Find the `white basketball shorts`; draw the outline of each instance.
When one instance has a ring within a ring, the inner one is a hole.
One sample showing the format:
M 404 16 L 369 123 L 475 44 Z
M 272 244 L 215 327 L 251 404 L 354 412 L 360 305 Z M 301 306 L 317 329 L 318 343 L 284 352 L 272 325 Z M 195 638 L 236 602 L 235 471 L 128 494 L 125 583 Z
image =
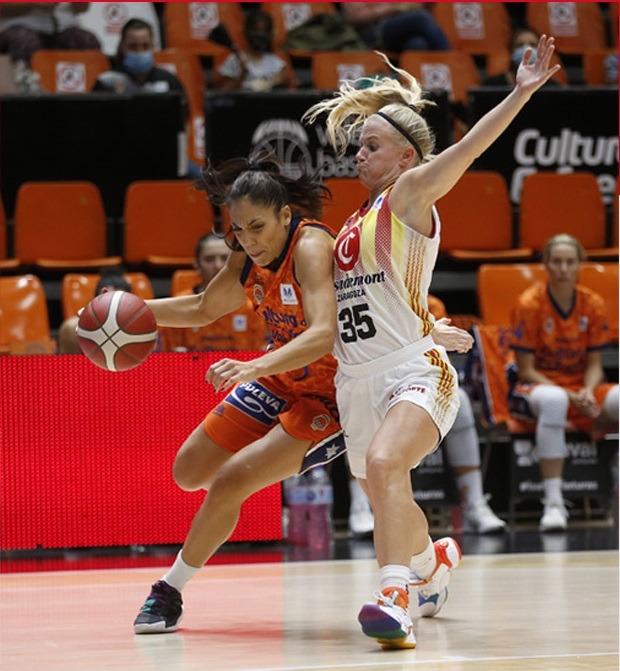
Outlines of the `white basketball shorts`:
M 355 477 L 366 478 L 366 455 L 373 437 L 391 407 L 403 401 L 415 404 L 426 410 L 439 430 L 441 440 L 453 425 L 459 406 L 457 373 L 450 363 L 445 349 L 435 344 L 431 337 L 427 336 L 421 340 L 371 362 L 353 365 L 340 363 L 335 379 L 336 395 L 351 471 Z

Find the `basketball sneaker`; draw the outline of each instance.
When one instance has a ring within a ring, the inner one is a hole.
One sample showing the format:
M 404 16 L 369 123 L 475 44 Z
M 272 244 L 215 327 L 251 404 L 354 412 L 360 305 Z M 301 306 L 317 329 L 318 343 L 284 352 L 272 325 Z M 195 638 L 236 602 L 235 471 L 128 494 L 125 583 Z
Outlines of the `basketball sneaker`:
M 541 532 L 562 531 L 567 530 L 567 523 L 569 515 L 567 509 L 562 501 L 552 501 L 550 502 L 544 501 L 544 508 L 542 517 L 540 521 L 539 529 Z
M 447 587 L 451 577 L 451 572 L 457 568 L 463 555 L 457 541 L 449 537 L 436 540 L 434 544 L 436 559 L 436 565 L 429 578 L 423 579 L 412 572 L 410 585 L 417 587 L 418 593 L 418 611 L 420 617 L 433 617 L 439 613 L 448 596 Z
M 358 616 L 364 634 L 374 639 L 385 649 L 393 649 L 414 648 L 416 644 L 412 621 L 408 611 L 408 604 L 409 600 L 407 591 L 394 586 L 375 593 L 376 603 L 368 603 L 363 606 Z
M 492 510 L 488 504 L 486 499 L 482 499 L 472 504 L 464 505 L 462 509 L 462 524 L 463 532 L 467 533 L 488 534 L 503 532 L 505 529 L 506 523 L 497 516 Z
M 176 631 L 183 615 L 183 609 L 181 593 L 165 581 L 161 580 L 152 585 L 152 590 L 141 609 L 134 622 L 134 634 L 167 633 Z

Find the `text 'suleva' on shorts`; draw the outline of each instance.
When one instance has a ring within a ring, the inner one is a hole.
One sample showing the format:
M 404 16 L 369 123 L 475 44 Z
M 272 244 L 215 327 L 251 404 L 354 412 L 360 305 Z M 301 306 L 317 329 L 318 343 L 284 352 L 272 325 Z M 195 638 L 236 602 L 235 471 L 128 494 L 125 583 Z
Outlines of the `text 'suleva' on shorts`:
M 295 394 L 275 377 L 265 377 L 256 381 L 238 384 L 204 419 L 204 428 L 209 438 L 219 446 L 232 452 L 237 452 L 247 445 L 262 437 L 279 423 L 288 434 L 297 439 L 311 441 L 312 445 L 307 452 L 300 472 L 330 462 L 345 451 L 344 438 L 336 405 L 333 397 L 310 394 L 306 395 Z

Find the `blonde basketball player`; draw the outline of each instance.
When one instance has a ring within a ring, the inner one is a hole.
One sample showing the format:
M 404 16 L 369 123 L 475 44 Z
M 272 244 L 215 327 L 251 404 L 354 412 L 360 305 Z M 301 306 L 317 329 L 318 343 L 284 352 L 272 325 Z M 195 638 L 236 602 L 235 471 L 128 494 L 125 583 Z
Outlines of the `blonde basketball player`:
M 407 72 L 394 68 L 405 83 L 392 79 L 369 82 L 370 87 L 358 90 L 345 82 L 335 96 L 312 107 L 305 117 L 311 122 L 327 111 L 327 131 L 332 144 L 343 152 L 359 130 L 360 147 L 356 157 L 360 181 L 369 191 L 369 199 L 345 224 L 336 242 L 334 273 L 339 331 L 334 350 L 340 367 L 336 378 L 337 398 L 352 471 L 367 491 L 375 514 L 374 546 L 380 568 L 380 587 L 373 602 L 363 606 L 358 617 L 364 633 L 386 648 L 410 648 L 416 645 L 409 608 L 409 583 L 418 586 L 418 614 L 433 617 L 445 602 L 450 572 L 460 561 L 460 548 L 451 537 L 433 543 L 428 534 L 428 522 L 412 494 L 410 470 L 435 448 L 453 424 L 458 408 L 457 377 L 443 349 L 432 341 L 433 319 L 428 309 L 428 290 L 439 244 L 440 222 L 433 204 L 448 192 L 473 162 L 503 132 L 532 95 L 560 68 L 550 66 L 554 38 L 540 37 L 535 62 L 528 48 L 518 70 L 516 88 L 460 141 L 430 160 L 434 141 L 420 112 L 425 105 L 418 82 Z

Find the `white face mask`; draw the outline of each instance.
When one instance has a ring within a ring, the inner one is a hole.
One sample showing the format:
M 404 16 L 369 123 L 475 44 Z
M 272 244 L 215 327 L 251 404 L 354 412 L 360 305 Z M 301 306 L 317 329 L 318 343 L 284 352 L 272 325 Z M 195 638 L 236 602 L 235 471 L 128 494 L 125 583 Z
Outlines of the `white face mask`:
M 532 56 L 529 63 L 533 63 L 536 59 L 537 55 L 537 49 L 532 47 L 528 47 L 528 45 L 521 45 L 512 52 L 511 59 L 512 64 L 516 67 L 518 67 L 522 60 L 525 52 L 527 48 L 532 48 Z

